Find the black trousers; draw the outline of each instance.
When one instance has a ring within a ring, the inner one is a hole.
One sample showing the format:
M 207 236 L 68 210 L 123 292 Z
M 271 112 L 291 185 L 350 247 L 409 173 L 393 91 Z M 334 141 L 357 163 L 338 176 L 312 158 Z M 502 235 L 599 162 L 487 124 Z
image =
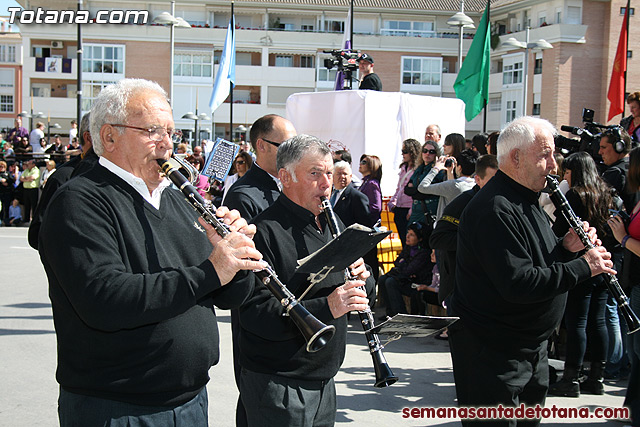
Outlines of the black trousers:
M 136 427 L 151 426 L 174 427 L 208 427 L 208 397 L 206 387 L 203 387 L 199 394 L 185 404 L 173 408 L 161 406 L 142 406 L 72 393 L 61 388 L 58 404 L 60 427 L 104 426 L 115 427 Z
M 23 191 L 23 198 L 24 198 L 23 202 L 25 209 L 25 214 L 24 221 L 28 223 L 31 219 L 32 215 L 35 211 L 37 205 L 38 199 L 38 194 L 39 190 L 38 188 L 30 189 L 25 188 Z
M 335 386 L 333 378 L 325 381 L 308 381 L 288 378 L 276 375 L 257 373 L 241 368 L 240 393 L 244 403 L 249 427 L 334 427 L 336 414 L 336 397 Z
M 517 407 L 523 404 L 528 407 L 543 406 L 548 388 L 548 373 L 547 342 L 545 341 L 535 348 L 520 348 L 507 342 L 496 344 L 491 343 L 468 330 L 460 320 L 449 327 L 449 341 L 452 357 L 458 405 L 462 407 L 494 407 L 501 404 L 505 407 Z M 539 424 L 541 420 L 506 420 L 491 420 L 491 426 L 534 426 Z M 471 425 L 475 420 L 462 420 L 462 425 Z

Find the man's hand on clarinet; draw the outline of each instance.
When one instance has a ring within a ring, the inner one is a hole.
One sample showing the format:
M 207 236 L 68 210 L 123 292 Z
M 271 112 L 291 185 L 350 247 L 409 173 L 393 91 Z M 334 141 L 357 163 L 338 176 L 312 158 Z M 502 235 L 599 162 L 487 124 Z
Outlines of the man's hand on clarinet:
M 351 311 L 364 311 L 368 306 L 368 299 L 364 289 L 365 283 L 361 280 L 349 280 L 343 285 L 335 289 L 327 298 L 330 310 L 334 318 L 338 318 Z
M 222 238 L 211 225 L 207 224 L 202 218 L 198 219 L 199 223 L 204 227 L 208 238 L 214 246 L 213 250 L 208 258 L 213 265 L 221 283 L 223 286 L 230 282 L 239 270 L 260 270 L 264 268 L 263 262 L 257 261 L 262 259 L 262 254 L 256 250 L 253 240 L 250 239 L 255 233 L 255 226 L 247 224 L 237 211 L 230 211 L 225 207 L 221 207 L 216 211 L 216 215 L 222 218 L 223 222 L 229 227 L 230 232 L 226 237 Z
M 563 245 L 565 249 L 571 252 L 578 252 L 586 248 L 585 247 L 581 239 L 573 229 L 569 229 L 569 231 L 565 235 L 563 239 Z M 590 227 L 587 221 L 583 221 L 582 224 L 583 229 L 587 232 L 589 239 L 593 245 L 598 246 L 602 243 L 600 241 L 597 237 L 596 230 L 594 227 Z
M 349 272 L 351 276 L 359 280 L 365 281 L 370 275 L 369 271 L 366 268 L 363 258 L 360 258 L 353 263 L 353 264 L 348 267 Z
M 591 271 L 591 276 L 593 277 L 603 273 L 608 273 L 614 275 L 618 273 L 613 268 L 613 262 L 611 259 L 611 254 L 602 246 L 598 246 L 591 249 L 584 254 L 583 257 L 587 262 Z

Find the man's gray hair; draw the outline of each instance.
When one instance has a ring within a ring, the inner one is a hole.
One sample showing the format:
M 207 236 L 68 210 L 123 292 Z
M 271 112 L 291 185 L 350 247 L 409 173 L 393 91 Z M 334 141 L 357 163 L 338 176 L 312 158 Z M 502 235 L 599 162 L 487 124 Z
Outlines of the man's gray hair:
M 94 150 L 99 157 L 104 151 L 100 135 L 101 128 L 106 124 L 128 124 L 129 114 L 127 106 L 130 99 L 135 95 L 141 92 L 151 92 L 159 95 L 166 99 L 167 95 L 160 85 L 155 82 L 142 79 L 123 79 L 115 84 L 107 86 L 103 88 L 94 102 L 91 111 L 91 118 L 90 131 Z M 126 130 L 123 128 L 116 128 L 115 131 L 121 134 Z
M 350 164 L 347 162 L 342 160 L 335 163 L 334 164 L 334 171 L 337 170 L 348 170 L 349 174 L 350 173 L 352 172 Z
M 436 130 L 438 135 L 440 136 L 442 135 L 440 126 L 437 124 L 431 124 L 427 126 L 427 128 L 432 127 L 434 127 Z
M 512 150 L 517 149 L 525 150 L 535 143 L 536 134 L 542 131 L 547 131 L 554 137 L 557 133 L 556 128 L 547 120 L 529 116 L 524 116 L 516 119 L 507 124 L 505 128 L 500 133 L 497 143 L 497 156 L 499 164 L 505 162 Z
M 307 154 L 331 155 L 331 151 L 327 144 L 316 137 L 304 134 L 300 134 L 285 141 L 278 147 L 276 162 L 276 168 L 278 171 L 283 168 L 289 172 L 292 176 L 293 181 L 297 183 L 297 178 L 295 175 L 295 168 Z

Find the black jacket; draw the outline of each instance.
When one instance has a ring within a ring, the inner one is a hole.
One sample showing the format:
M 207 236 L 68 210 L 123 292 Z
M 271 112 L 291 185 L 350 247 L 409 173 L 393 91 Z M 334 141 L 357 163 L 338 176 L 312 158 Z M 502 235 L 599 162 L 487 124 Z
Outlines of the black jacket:
M 359 86 L 359 89 L 362 90 L 368 89 L 369 90 L 382 91 L 382 84 L 381 80 L 377 74 L 372 73 L 365 76 L 362 80 Z
M 280 194 L 278 187 L 272 176 L 254 163 L 247 173 L 232 185 L 222 203 L 229 208 L 238 210 L 243 218 L 249 221 L 263 211 L 273 204 Z
M 334 211 L 342 221 L 346 227 L 356 223 L 366 226 L 372 226 L 370 218 L 369 204 L 369 200 L 366 195 L 355 188 L 351 182 L 344 190 L 334 208 Z
M 254 276 L 247 277 L 255 286 L 253 294 L 240 308 L 240 322 L 242 329 L 240 336 L 240 358 L 241 366 L 252 371 L 305 380 L 327 380 L 335 376 L 344 359 L 346 342 L 347 315 L 334 319 L 328 306 L 327 297 L 334 289 L 344 283 L 344 271 L 338 271 L 330 274 L 314 286 L 301 303 L 310 313 L 326 324 L 335 326 L 336 332 L 332 340 L 320 351 L 313 353 L 306 352 L 306 343 L 302 335 L 290 318 L 283 316 L 284 309 L 280 301 Z M 318 218 L 323 226 L 322 233 L 318 228 L 313 214 L 290 200 L 282 194 L 275 203 L 252 221 L 256 224 L 257 232 L 254 239 L 257 248 L 263 255 L 264 259 L 273 267 L 279 278 L 293 294 L 299 297 L 309 285 L 308 274 L 296 273 L 297 261 L 316 251 L 333 239 L 323 215 Z M 370 277 L 366 283 L 370 294 L 374 289 L 374 280 Z
M 461 217 L 458 235 L 455 291 L 451 299 L 452 311 L 460 317 L 463 323 L 471 332 L 492 343 L 504 343 L 521 348 L 537 348 L 551 333 L 559 323 L 564 312 L 567 291 L 579 282 L 590 278 L 590 270 L 586 261 L 565 250 L 560 239 L 552 231 L 546 214 L 538 203 L 539 194 L 524 187 L 499 170 L 468 204 Z
M 442 260 L 440 274 L 440 286 L 438 294 L 440 304 L 454 291 L 455 285 L 456 252 L 457 246 L 457 238 L 460 219 L 465 208 L 471 200 L 480 189 L 479 185 L 475 185 L 471 190 L 465 191 L 448 204 L 444 209 L 442 217 L 437 221 L 436 226 L 432 232 L 429 241 L 430 246 L 435 249 L 439 249 L 445 251 L 445 256 Z

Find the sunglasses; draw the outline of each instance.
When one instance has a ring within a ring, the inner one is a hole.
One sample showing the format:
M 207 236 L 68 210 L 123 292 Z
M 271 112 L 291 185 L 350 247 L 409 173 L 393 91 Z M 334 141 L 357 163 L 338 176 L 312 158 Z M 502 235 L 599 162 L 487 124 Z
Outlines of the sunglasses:
M 437 151 L 434 149 L 424 149 L 423 148 L 422 153 L 434 154 L 437 154 Z
M 278 143 L 268 140 L 264 138 L 259 138 L 266 142 L 276 147 L 278 147 L 283 143 Z
M 235 163 L 239 165 L 244 165 L 246 162 L 243 160 L 237 160 Z
M 401 153 L 404 154 L 410 154 L 410 151 L 408 150 L 401 150 Z
M 367 161 L 366 160 L 362 160 L 361 162 L 360 160 L 360 165 L 367 165 Z

